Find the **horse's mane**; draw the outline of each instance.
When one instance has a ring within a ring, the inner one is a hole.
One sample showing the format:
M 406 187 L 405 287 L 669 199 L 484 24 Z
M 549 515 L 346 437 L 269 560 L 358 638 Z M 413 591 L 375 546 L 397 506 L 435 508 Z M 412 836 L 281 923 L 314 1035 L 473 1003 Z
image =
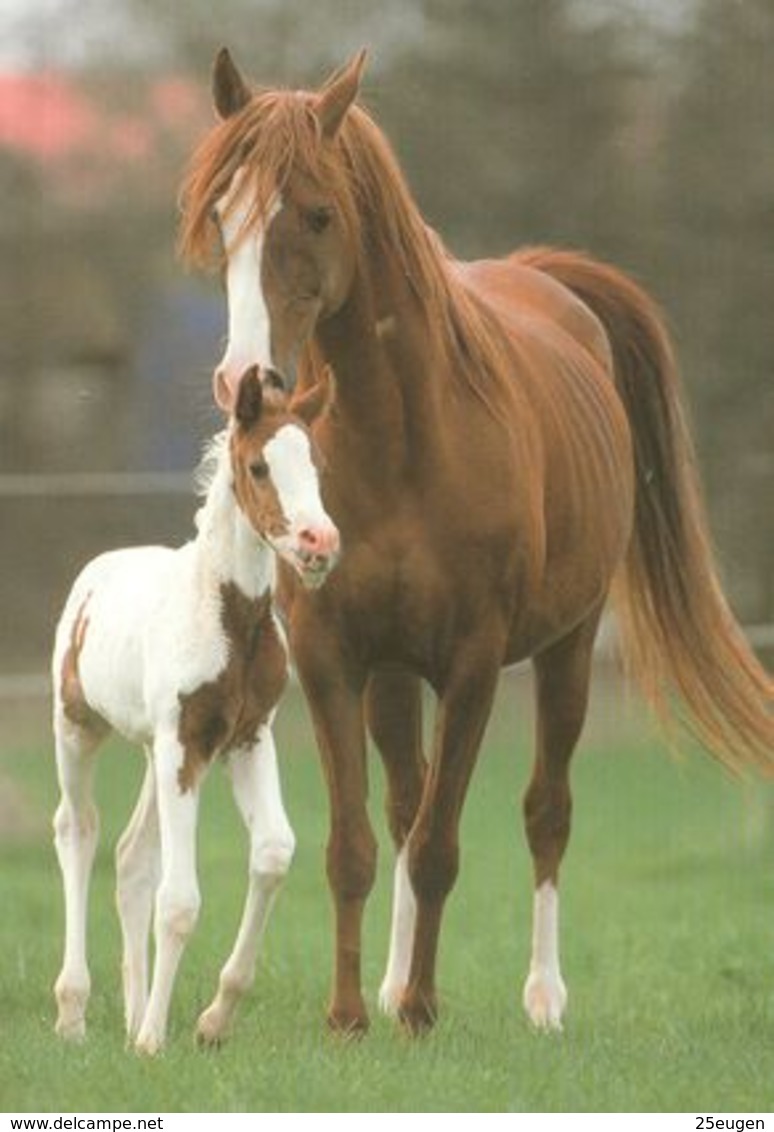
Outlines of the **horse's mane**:
M 373 248 L 396 262 L 422 305 L 428 324 L 443 346 L 451 370 L 489 404 L 492 385 L 487 379 L 502 371 L 506 342 L 501 329 L 486 307 L 467 290 L 455 273 L 455 261 L 435 232 L 423 219 L 386 137 L 362 106 L 351 106 L 333 142 L 323 139 L 319 121 L 314 111 L 315 95 L 304 91 L 258 91 L 242 111 L 215 126 L 194 153 L 182 189 L 179 247 L 183 260 L 201 265 L 211 262 L 218 242 L 211 216 L 213 205 L 222 196 L 238 168 L 244 168 L 243 191 L 251 186 L 254 203 L 243 232 L 261 223 L 271 198 L 283 189 L 293 171 L 299 171 L 325 187 L 355 238 L 361 239 L 366 231 Z
M 200 461 L 194 473 L 194 484 L 197 495 L 202 498 L 206 498 L 216 477 L 229 459 L 229 451 L 228 447 L 229 429 L 223 429 L 217 433 L 205 443 Z
M 233 500 L 231 485 L 232 480 L 228 429 L 223 429 L 214 435 L 205 445 L 202 456 L 194 474 L 194 484 L 196 492 L 202 502 L 194 518 L 195 527 L 199 533 L 212 528 L 223 512 L 224 504 L 230 505 Z

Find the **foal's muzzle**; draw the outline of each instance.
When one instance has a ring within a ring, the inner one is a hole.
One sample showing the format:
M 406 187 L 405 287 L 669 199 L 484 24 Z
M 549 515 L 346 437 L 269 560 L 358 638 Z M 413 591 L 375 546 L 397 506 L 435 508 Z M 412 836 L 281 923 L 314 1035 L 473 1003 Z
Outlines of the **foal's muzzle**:
M 291 564 L 299 576 L 304 587 L 308 589 L 316 589 L 322 585 L 338 561 L 340 554 L 340 538 L 338 530 L 332 522 L 319 522 L 314 524 L 308 524 L 300 530 L 277 541 L 276 548 L 285 560 Z

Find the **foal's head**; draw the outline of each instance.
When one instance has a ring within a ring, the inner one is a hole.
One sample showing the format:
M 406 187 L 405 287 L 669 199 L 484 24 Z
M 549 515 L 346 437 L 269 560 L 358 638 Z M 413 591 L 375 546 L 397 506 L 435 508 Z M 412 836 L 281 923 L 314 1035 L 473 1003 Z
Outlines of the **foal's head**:
M 358 91 L 365 56 L 363 52 L 315 92 L 249 90 L 225 49 L 217 57 L 213 81 L 214 104 L 221 120 L 195 153 L 182 196 L 181 250 L 188 259 L 203 262 L 218 248 L 228 299 L 228 344 L 214 375 L 215 401 L 228 412 L 233 409 L 241 376 L 252 365 L 292 392 L 299 354 L 320 321 L 340 309 L 351 288 L 357 259 L 359 202 L 352 185 L 353 155 L 341 127 Z
M 239 507 L 253 528 L 277 553 L 294 568 L 307 588 L 316 588 L 322 584 L 338 558 L 340 544 L 338 530 L 326 512 L 321 500 L 315 450 L 308 428 L 326 406 L 330 397 L 330 373 L 326 370 L 320 383 L 290 406 L 283 389 L 269 382 L 262 382 L 257 367 L 253 367 L 244 374 L 239 384 L 229 442 L 235 494 Z

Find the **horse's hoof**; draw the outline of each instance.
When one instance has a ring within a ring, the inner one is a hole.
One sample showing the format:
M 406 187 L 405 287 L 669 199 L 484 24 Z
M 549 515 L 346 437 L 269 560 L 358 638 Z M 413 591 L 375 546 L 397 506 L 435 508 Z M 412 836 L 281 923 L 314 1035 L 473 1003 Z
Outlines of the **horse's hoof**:
M 389 983 L 385 980 L 380 989 L 378 999 L 379 1007 L 382 1013 L 388 1017 L 393 1018 L 398 1018 L 401 1000 L 405 992 L 405 984 L 397 984 Z
M 354 1011 L 331 1007 L 327 1015 L 327 1025 L 331 1033 L 346 1040 L 355 1040 L 363 1038 L 369 1029 L 369 1020 L 368 1015 L 364 1007 Z
M 68 1019 L 63 1019 L 59 1018 L 56 1023 L 55 1028 L 56 1035 L 67 1041 L 76 1043 L 81 1042 L 85 1039 L 86 1029 L 84 1018 Z
M 155 1057 L 163 1050 L 164 1041 L 162 1037 L 150 1033 L 146 1034 L 141 1033 L 136 1040 L 134 1044 L 134 1050 L 138 1055 L 148 1057 Z
M 89 983 L 72 985 L 65 982 L 61 975 L 55 986 L 55 993 L 57 1008 L 57 1017 L 55 1025 L 55 1031 L 58 1036 L 68 1041 L 79 1042 L 84 1039 L 86 1031 L 86 1008 L 89 996 Z
M 410 1037 L 420 1037 L 429 1032 L 436 1023 L 438 1014 L 437 1003 L 434 995 L 427 995 L 407 990 L 402 997 L 397 1012 L 400 1023 Z
M 558 972 L 550 976 L 540 972 L 531 972 L 527 979 L 524 989 L 523 1000 L 525 1009 L 533 1026 L 540 1031 L 549 1032 L 562 1032 L 562 1017 L 567 1001 L 567 990 Z
M 199 1017 L 195 1031 L 195 1041 L 199 1048 L 206 1049 L 217 1049 L 223 1044 L 227 1037 L 227 1028 L 222 1021 L 209 1007 Z

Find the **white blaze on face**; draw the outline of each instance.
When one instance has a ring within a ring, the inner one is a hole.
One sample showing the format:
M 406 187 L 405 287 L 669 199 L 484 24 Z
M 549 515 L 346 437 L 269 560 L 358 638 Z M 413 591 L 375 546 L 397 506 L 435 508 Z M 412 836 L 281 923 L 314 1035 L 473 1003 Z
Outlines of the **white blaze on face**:
M 303 430 L 296 425 L 289 424 L 280 428 L 264 446 L 263 455 L 266 462 L 285 517 L 293 534 L 308 527 L 331 526 L 331 521 L 325 511 L 320 497 L 318 473 L 311 456 L 309 440 Z
M 252 204 L 248 192 L 239 197 L 242 172 L 238 170 L 226 195 L 216 206 L 227 258 L 225 278 L 228 310 L 228 340 L 226 350 L 215 373 L 215 396 L 219 406 L 227 411 L 232 408 L 240 379 L 251 366 L 268 367 L 271 363 L 270 330 L 269 314 L 262 286 L 262 260 L 266 227 L 278 210 L 279 204 L 275 200 L 267 210 L 265 226 L 244 234 L 243 229 Z
M 318 473 L 312 459 L 309 438 L 303 430 L 296 425 L 285 425 L 264 445 L 263 454 L 284 516 L 288 524 L 288 534 L 272 539 L 272 544 L 278 552 L 295 566 L 309 586 L 319 586 L 335 563 L 339 548 L 339 533 L 325 510 L 320 495 Z

